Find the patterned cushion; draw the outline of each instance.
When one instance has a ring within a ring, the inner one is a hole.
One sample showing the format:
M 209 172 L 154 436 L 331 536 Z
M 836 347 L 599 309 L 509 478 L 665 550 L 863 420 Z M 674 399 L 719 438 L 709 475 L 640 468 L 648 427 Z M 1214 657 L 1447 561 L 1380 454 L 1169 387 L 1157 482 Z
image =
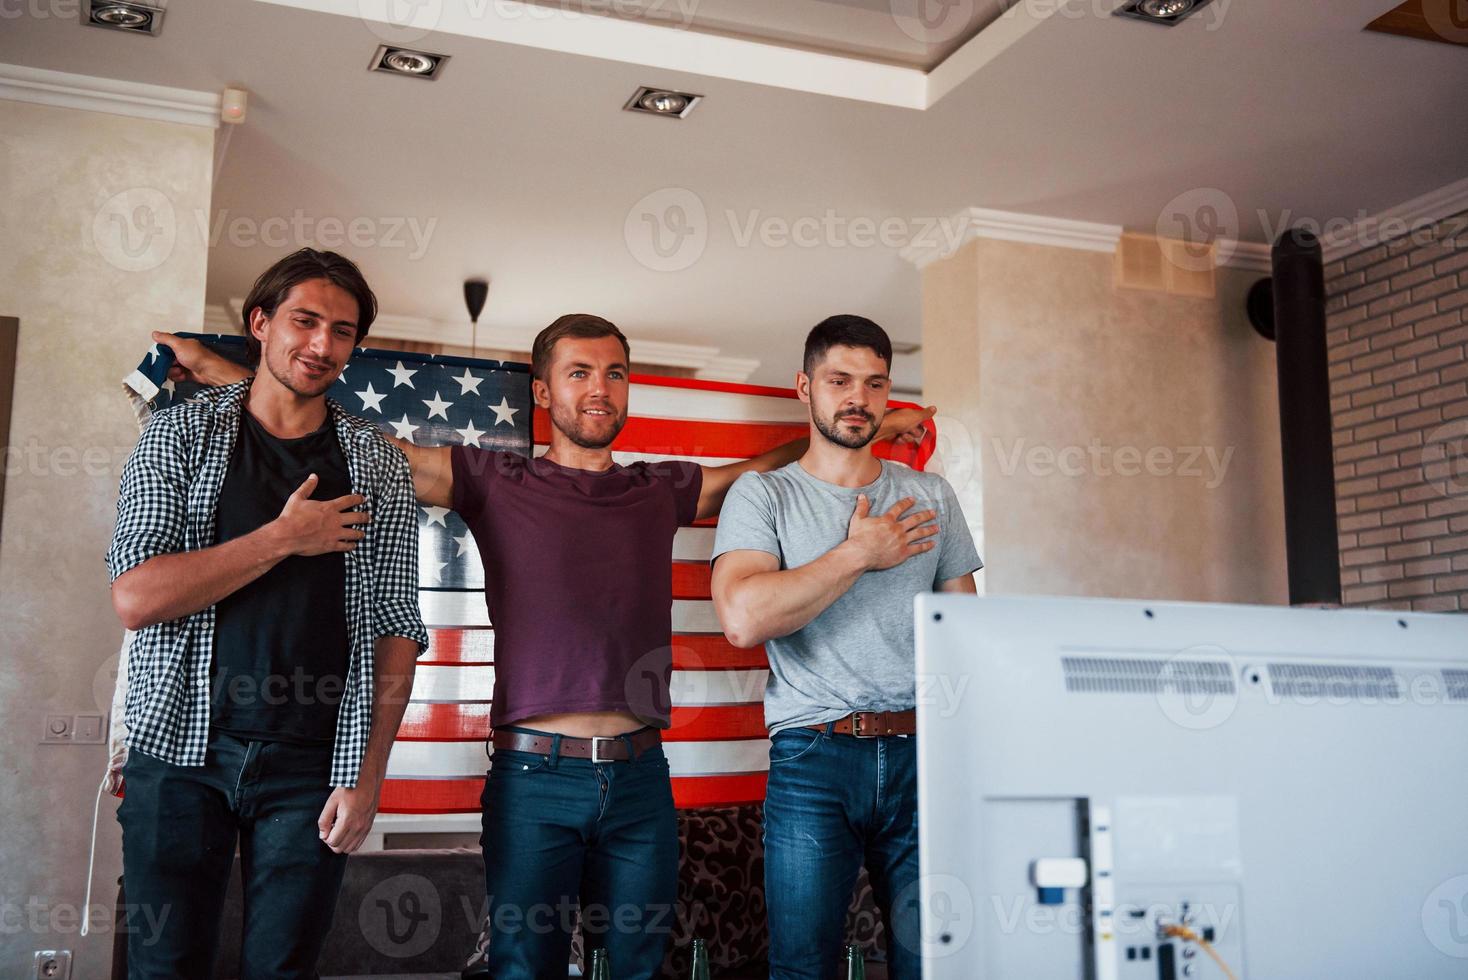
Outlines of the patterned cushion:
M 763 966 L 769 956 L 762 839 L 762 805 L 679 811 L 680 862 L 677 906 L 677 921 L 662 972 L 664 980 L 677 980 L 689 974 L 691 940 L 699 937 L 707 942 L 712 973 L 716 976 Z M 880 962 L 885 959 L 884 930 L 865 869 L 861 871 L 848 911 L 847 942 L 859 945 L 870 961 Z M 483 963 L 489 940 L 487 921 L 469 966 Z M 584 954 L 579 926 L 573 938 L 572 961 L 580 963 Z

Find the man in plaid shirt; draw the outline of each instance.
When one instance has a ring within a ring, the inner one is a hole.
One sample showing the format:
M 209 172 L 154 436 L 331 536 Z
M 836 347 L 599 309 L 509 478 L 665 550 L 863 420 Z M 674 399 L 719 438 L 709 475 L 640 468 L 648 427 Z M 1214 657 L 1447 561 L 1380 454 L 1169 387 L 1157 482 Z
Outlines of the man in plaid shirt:
M 238 842 L 246 897 L 241 978 L 315 978 L 315 963 L 330 923 L 346 860 L 370 831 L 392 743 L 405 709 L 418 654 L 428 645 L 417 597 L 417 520 L 407 459 L 369 424 L 324 397 L 375 317 L 376 300 L 354 263 L 338 255 L 303 248 L 262 274 L 243 305 L 248 348 L 262 369 L 250 380 L 212 390 L 153 417 L 124 469 L 114 538 L 107 554 L 114 607 L 126 627 L 139 631 L 130 650 L 126 710 L 129 750 L 120 818 L 128 907 L 163 925 L 155 940 L 131 928 L 128 956 L 132 979 L 211 977 L 225 890 Z

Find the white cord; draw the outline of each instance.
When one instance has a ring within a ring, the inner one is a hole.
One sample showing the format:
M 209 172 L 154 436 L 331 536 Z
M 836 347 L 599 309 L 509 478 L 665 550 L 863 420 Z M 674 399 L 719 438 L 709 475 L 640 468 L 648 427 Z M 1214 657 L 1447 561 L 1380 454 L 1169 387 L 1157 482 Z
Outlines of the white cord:
M 95 802 L 87 878 L 86 893 L 80 935 L 84 937 L 88 935 L 90 928 L 90 916 L 93 879 L 101 798 L 107 786 L 107 775 L 99 785 Z

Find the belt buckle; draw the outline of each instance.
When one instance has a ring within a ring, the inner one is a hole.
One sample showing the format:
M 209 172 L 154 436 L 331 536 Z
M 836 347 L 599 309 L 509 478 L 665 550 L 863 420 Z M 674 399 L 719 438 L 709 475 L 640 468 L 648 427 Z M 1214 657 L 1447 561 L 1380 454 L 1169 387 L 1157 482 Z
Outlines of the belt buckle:
M 875 738 L 879 735 L 875 732 L 869 733 L 863 733 L 863 718 L 868 715 L 877 713 L 865 712 L 857 712 L 852 714 L 852 730 L 854 737 L 866 739 Z
M 600 742 L 614 742 L 618 741 L 618 737 L 614 736 L 610 737 L 592 736 L 591 739 L 592 744 L 591 763 L 609 763 L 617 760 L 606 758 L 600 758 L 598 752 Z

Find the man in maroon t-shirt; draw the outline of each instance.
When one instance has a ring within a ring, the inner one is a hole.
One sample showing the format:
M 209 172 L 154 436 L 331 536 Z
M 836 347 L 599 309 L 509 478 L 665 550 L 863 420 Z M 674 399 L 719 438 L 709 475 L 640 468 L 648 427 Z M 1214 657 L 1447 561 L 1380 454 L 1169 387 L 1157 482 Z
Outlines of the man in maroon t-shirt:
M 716 514 L 729 487 L 744 471 L 777 469 L 806 452 L 805 438 L 745 462 L 710 468 L 686 461 L 616 465 L 610 446 L 627 421 L 630 353 L 627 339 L 600 316 L 563 315 L 537 336 L 532 351 L 533 395 L 552 420 L 551 445 L 539 459 L 469 447 L 421 447 L 397 440 L 408 455 L 419 501 L 456 510 L 472 531 L 485 568 L 487 605 L 495 633 L 495 680 L 491 711 L 493 759 L 482 798 L 484 848 L 490 923 L 489 975 L 498 980 L 564 977 L 577 901 L 587 949 L 604 948 L 618 980 L 647 980 L 659 974 L 676 901 L 678 842 L 669 771 L 659 732 L 670 723 L 672 544 L 677 528 Z M 193 342 L 159 334 L 174 349 L 180 364 L 212 382 L 234 380 L 229 369 Z M 894 410 L 885 418 L 879 438 L 918 438 L 931 410 Z

